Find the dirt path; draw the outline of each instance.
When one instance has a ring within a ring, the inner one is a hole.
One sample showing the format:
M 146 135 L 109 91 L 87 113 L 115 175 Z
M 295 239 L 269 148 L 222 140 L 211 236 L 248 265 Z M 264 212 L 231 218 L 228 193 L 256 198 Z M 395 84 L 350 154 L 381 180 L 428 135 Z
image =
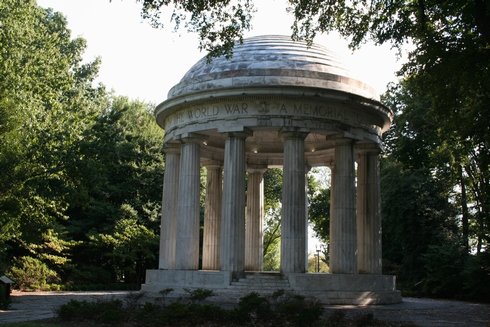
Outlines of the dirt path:
M 326 310 L 342 310 L 349 316 L 359 315 L 368 313 L 372 313 L 374 317 L 381 320 L 411 323 L 417 326 L 424 327 L 449 327 L 453 326 L 478 327 L 490 327 L 490 305 L 458 301 L 442 300 L 438 300 L 423 298 L 408 298 L 404 297 L 402 303 L 398 304 L 379 306 L 368 306 L 364 307 L 352 306 L 328 306 Z
M 115 291 L 71 292 L 14 292 L 11 297 L 12 303 L 8 311 L 0 310 L 0 324 L 25 321 L 45 319 L 55 317 L 57 308 L 73 299 L 80 300 L 94 301 L 115 298 L 123 299 L 131 292 L 123 291 Z
M 343 311 L 347 316 L 351 317 L 368 313 L 372 313 L 375 318 L 390 321 L 410 322 L 421 327 L 455 326 L 482 327 L 490 327 L 490 305 L 456 301 L 410 298 L 403 298 L 403 302 L 399 304 L 379 306 L 369 306 L 361 307 L 357 306 L 333 305 L 325 307 L 327 313 L 337 310 Z M 126 299 L 130 293 L 126 291 L 103 291 L 99 292 L 37 292 L 33 293 L 13 292 L 11 309 L 6 311 L 0 311 L 0 324 L 23 321 L 45 319 L 55 317 L 57 308 L 72 299 L 93 301 L 113 298 Z

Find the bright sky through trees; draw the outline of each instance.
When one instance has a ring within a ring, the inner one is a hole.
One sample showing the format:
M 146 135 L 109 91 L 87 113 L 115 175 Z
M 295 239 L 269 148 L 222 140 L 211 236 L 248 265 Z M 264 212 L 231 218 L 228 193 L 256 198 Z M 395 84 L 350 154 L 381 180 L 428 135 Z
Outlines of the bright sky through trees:
M 103 59 L 98 80 L 118 94 L 158 104 L 166 98 L 168 90 L 179 81 L 185 72 L 199 59 L 206 54 L 198 51 L 198 40 L 196 36 L 183 30 L 174 33 L 171 23 L 166 30 L 154 29 L 140 17 L 140 5 L 134 0 L 65 0 L 38 0 L 38 4 L 43 7 L 50 7 L 63 13 L 67 18 L 69 27 L 72 31 L 73 37 L 80 36 L 87 40 L 88 45 L 85 54 L 87 61 L 99 56 Z M 377 89 L 378 93 L 383 93 L 388 82 L 396 79 L 395 71 L 399 69 L 401 63 L 397 62 L 395 51 L 386 46 L 378 47 L 368 44 L 353 53 L 347 47 L 347 42 L 334 35 L 316 37 L 315 42 L 322 44 L 339 53 L 347 65 L 363 80 Z M 286 14 L 286 0 L 259 0 L 254 2 L 258 9 L 252 21 L 253 29 L 244 36 L 271 34 L 290 35 L 293 16 Z

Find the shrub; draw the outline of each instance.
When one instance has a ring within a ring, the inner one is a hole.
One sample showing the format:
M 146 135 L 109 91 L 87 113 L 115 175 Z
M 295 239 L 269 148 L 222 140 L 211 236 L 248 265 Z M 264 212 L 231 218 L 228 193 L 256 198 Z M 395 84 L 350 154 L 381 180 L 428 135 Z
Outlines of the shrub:
M 35 258 L 27 256 L 23 256 L 16 260 L 16 261 L 10 270 L 10 274 L 15 281 L 18 288 L 22 290 L 27 290 L 31 289 L 38 290 L 50 290 L 49 284 L 57 281 L 58 279 L 57 273 L 49 268 L 45 263 Z
M 72 300 L 58 308 L 58 315 L 61 320 L 70 321 L 93 321 L 108 324 L 118 324 L 126 320 L 128 316 L 126 311 L 124 310 L 122 301 L 118 300 L 100 301 L 94 302 Z
M 215 295 L 213 291 L 208 289 L 204 289 L 200 288 L 192 290 L 190 289 L 184 288 L 184 291 L 188 293 L 190 297 L 191 302 L 193 303 L 202 301 L 210 297 Z
M 486 252 L 474 255 L 469 255 L 465 263 L 463 274 L 463 278 L 464 298 L 486 302 L 490 302 L 490 253 Z
M 328 318 L 326 322 L 327 322 L 327 326 L 342 326 L 342 324 L 345 324 L 346 320 L 345 314 L 344 312 L 339 310 L 335 310 Z
M 309 300 L 300 295 L 290 294 L 286 293 L 283 297 L 279 298 L 276 307 L 277 314 L 288 322 L 292 323 L 296 326 L 310 326 L 319 320 L 323 312 L 323 308 L 319 302 L 315 300 Z
M 10 305 L 10 300 L 7 293 L 8 287 L 8 286 L 4 284 L 0 284 L 0 309 L 5 310 L 6 308 L 7 310 Z
M 237 310 L 240 317 L 249 321 L 271 320 L 274 317 L 269 301 L 264 297 L 255 292 L 253 292 L 241 298 L 239 301 Z

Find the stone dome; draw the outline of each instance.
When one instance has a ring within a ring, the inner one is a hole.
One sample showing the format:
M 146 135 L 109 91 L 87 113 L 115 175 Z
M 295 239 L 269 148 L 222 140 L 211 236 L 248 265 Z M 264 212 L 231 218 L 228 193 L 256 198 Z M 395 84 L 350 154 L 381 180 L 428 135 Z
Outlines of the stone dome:
M 393 114 L 391 110 L 380 103 L 374 89 L 354 78 L 333 52 L 323 46 L 314 44 L 309 48 L 305 42 L 292 41 L 289 37 L 272 35 L 247 38 L 235 46 L 232 58 L 220 57 L 209 60 L 205 57 L 198 61 L 168 93 L 168 98 L 155 108 L 156 121 L 165 131 L 165 143 L 177 143 L 191 135 L 197 135 L 204 140 L 203 156 L 219 160 L 222 156 L 227 133 L 244 132 L 248 135 L 246 142 L 247 155 L 250 163 L 265 163 L 269 165 L 281 165 L 283 147 L 280 133 L 288 129 L 308 132 L 305 142 L 308 151 L 307 158 L 310 165 L 320 164 L 332 155 L 334 138 L 347 137 L 358 143 L 370 143 L 381 144 L 381 135 L 391 124 Z
M 200 60 L 187 72 L 179 83 L 170 90 L 167 97 L 170 98 L 198 93 L 228 89 L 249 89 L 266 86 L 272 88 L 276 87 L 313 88 L 344 92 L 372 99 L 379 100 L 378 96 L 372 87 L 352 77 L 352 73 L 345 68 L 336 54 L 323 46 L 314 43 L 310 48 L 305 42 L 292 41 L 290 37 L 274 35 L 245 38 L 242 44 L 237 44 L 234 49 L 232 58 L 228 59 L 223 56 L 210 61 L 205 57 Z

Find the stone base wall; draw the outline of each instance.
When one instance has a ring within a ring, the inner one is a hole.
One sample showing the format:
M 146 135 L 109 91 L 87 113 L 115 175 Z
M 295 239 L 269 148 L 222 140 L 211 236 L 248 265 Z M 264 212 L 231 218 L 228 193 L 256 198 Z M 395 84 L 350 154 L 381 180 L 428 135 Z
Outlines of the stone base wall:
M 176 291 L 186 288 L 198 288 L 211 289 L 213 290 L 227 288 L 230 286 L 231 278 L 231 273 L 219 271 L 204 271 L 182 270 L 146 270 L 146 282 L 142 286 L 141 291 L 152 293 L 157 293 L 162 290 L 168 288 L 172 288 Z
M 237 303 L 240 298 L 252 292 L 256 292 L 263 295 L 271 295 L 274 291 L 282 290 L 307 297 L 316 299 L 324 304 L 344 304 L 365 305 L 401 303 L 401 293 L 396 290 L 395 276 L 385 275 L 339 274 L 324 274 L 314 273 L 279 275 L 281 274 L 260 273 L 246 274 L 238 280 L 233 280 L 230 272 L 214 271 L 168 270 L 147 270 L 146 283 L 142 285 L 141 291 L 146 292 L 150 296 L 157 296 L 161 290 L 172 288 L 174 290 L 170 296 L 180 296 L 186 293 L 184 289 L 196 289 L 200 288 L 213 290 L 216 295 L 211 301 L 220 302 Z
M 395 276 L 389 275 L 356 274 L 333 274 L 310 273 L 306 274 L 289 274 L 288 277 L 292 290 L 323 291 L 396 291 Z

